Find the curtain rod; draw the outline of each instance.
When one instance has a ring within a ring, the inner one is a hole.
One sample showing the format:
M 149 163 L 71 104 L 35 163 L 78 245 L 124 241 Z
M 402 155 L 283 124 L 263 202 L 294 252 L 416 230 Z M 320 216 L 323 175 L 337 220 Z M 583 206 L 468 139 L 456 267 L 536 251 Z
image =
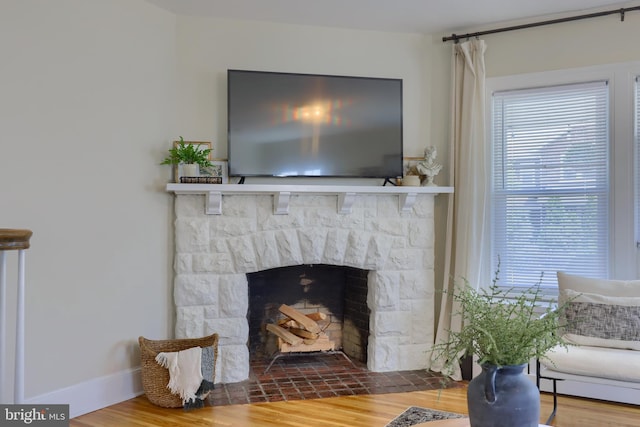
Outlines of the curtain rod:
M 636 7 L 624 8 L 587 14 L 550 20 L 531 23 L 483 31 L 458 35 L 454 34 L 442 38 L 442 42 L 453 41 L 457 42 L 461 39 L 467 39 L 484 35 L 523 29 L 560 23 L 580 20 L 616 14 L 620 14 L 620 20 L 624 21 L 626 11 L 627 12 L 640 10 L 640 6 L 634 6 Z

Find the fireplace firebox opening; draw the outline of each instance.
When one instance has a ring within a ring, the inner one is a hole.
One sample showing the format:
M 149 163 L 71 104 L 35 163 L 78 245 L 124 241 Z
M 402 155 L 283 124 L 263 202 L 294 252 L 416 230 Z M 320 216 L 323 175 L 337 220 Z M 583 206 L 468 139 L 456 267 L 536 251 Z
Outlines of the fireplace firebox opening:
M 267 324 L 277 324 L 284 316 L 280 309 L 283 304 L 291 307 L 304 314 L 321 313 L 326 314 L 326 320 L 322 321 L 323 332 L 335 343 L 335 349 L 343 352 L 351 359 L 366 363 L 369 332 L 369 322 L 370 310 L 367 306 L 367 283 L 368 271 L 352 267 L 328 265 L 302 265 L 272 269 L 247 274 L 249 294 L 248 322 L 249 326 L 249 353 L 251 359 L 269 359 L 279 352 L 278 337 L 267 330 Z

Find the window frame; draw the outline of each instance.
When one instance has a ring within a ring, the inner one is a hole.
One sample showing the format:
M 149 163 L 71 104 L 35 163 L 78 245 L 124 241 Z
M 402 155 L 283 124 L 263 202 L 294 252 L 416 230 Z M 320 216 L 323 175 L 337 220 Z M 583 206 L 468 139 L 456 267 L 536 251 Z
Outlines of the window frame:
M 608 128 L 610 145 L 608 149 L 610 190 L 609 197 L 609 246 L 610 255 L 607 278 L 626 279 L 638 279 L 638 250 L 636 246 L 636 220 L 635 208 L 636 204 L 635 184 L 637 179 L 635 167 L 637 147 L 635 147 L 634 132 L 635 127 L 634 106 L 635 78 L 640 75 L 640 61 L 634 62 L 506 76 L 487 78 L 485 104 L 486 142 L 487 156 L 492 159 L 493 124 L 492 107 L 494 92 L 570 84 L 601 80 L 607 81 L 609 88 L 609 124 Z M 493 244 L 493 231 L 491 226 L 494 213 L 489 206 L 486 224 L 489 237 L 485 243 L 484 271 L 493 272 L 497 266 L 490 264 Z M 489 190 L 492 195 L 493 164 L 490 164 L 490 171 L 487 175 Z M 556 288 L 548 288 L 543 292 L 551 296 L 558 294 Z M 485 277 L 484 283 L 490 283 L 493 277 Z

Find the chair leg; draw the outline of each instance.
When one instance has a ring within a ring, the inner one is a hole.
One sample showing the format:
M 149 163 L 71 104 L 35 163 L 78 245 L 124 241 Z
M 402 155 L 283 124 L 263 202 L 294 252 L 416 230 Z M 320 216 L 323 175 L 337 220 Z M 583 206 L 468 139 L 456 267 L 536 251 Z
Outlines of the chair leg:
M 557 380 L 552 378 L 544 377 L 544 379 L 550 379 L 553 383 L 553 409 L 550 415 L 545 424 L 549 424 L 555 417 L 557 410 Z M 541 366 L 539 360 L 536 360 L 536 385 L 540 391 L 540 385 L 542 377 L 540 372 Z
M 553 409 L 549 417 L 545 423 L 546 424 L 548 425 L 555 417 L 557 409 L 557 394 L 556 379 L 552 379 L 553 385 Z

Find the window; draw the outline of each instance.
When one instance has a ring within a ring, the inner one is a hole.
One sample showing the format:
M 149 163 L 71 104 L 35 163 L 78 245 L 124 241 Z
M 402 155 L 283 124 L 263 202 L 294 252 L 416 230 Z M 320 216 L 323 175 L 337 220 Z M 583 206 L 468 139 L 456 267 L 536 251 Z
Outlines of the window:
M 537 282 L 544 272 L 542 284 L 551 297 L 557 290 L 556 272 L 560 270 L 570 273 L 594 277 L 629 280 L 640 278 L 640 250 L 636 245 L 640 235 L 640 61 L 492 78 L 487 79 L 487 140 L 492 151 L 491 189 L 493 198 L 488 213 L 490 233 L 483 268 L 488 274 L 494 271 L 500 257 L 500 285 L 529 287 Z M 489 284 L 492 277 L 484 278 Z
M 500 281 L 503 286 L 530 286 L 538 282 L 543 272 L 542 285 L 554 288 L 557 284 L 556 270 L 593 277 L 608 277 L 610 260 L 609 202 L 610 198 L 609 167 L 609 88 L 606 80 L 592 82 L 493 92 L 492 100 L 492 141 L 493 161 L 491 210 L 492 226 L 492 265 L 500 264 Z

